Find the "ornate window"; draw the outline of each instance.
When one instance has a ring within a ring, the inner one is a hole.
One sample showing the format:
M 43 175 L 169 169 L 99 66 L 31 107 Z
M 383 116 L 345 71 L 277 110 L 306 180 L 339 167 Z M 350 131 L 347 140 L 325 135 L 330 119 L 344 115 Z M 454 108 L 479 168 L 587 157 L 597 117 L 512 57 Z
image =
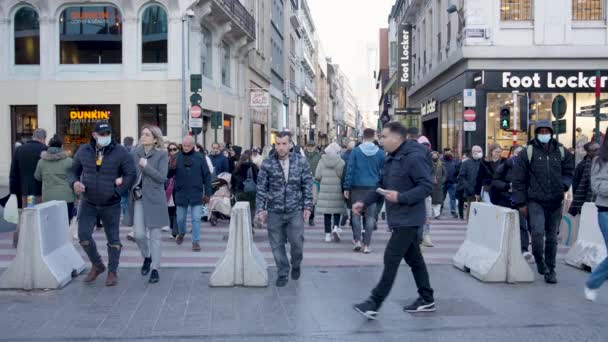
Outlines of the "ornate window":
M 40 63 L 39 20 L 38 14 L 32 7 L 22 7 L 15 13 L 14 22 L 14 42 L 15 64 L 20 65 L 36 65 Z
M 159 5 L 153 5 L 146 8 L 142 16 L 142 63 L 167 63 L 168 35 L 168 25 L 167 14 L 163 7 Z

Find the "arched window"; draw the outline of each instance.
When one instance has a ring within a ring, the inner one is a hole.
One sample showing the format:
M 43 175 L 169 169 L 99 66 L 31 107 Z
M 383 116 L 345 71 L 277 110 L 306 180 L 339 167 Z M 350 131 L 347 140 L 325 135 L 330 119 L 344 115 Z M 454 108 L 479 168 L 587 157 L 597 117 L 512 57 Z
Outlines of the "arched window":
M 107 6 L 72 6 L 65 9 L 61 14 L 59 23 L 60 29 L 60 64 L 122 64 L 122 18 L 119 10 L 114 6 Z
M 167 53 L 168 45 L 167 41 L 168 37 L 168 23 L 166 11 L 159 5 L 153 5 L 146 8 L 142 16 L 142 63 L 167 63 Z
M 15 64 L 20 65 L 36 65 L 40 63 L 39 23 L 38 13 L 32 7 L 22 7 L 15 13 L 14 22 L 14 36 L 15 42 L 14 46 L 15 52 Z

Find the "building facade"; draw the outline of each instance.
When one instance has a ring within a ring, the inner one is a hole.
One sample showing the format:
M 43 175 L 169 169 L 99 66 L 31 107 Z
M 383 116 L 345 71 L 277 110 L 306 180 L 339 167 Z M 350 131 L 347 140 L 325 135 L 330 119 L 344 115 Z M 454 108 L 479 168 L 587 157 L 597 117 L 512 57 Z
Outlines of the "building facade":
M 507 148 L 515 140 L 522 145 L 533 136 L 534 122 L 541 119 L 556 120 L 551 110 L 553 100 L 560 94 L 566 99 L 565 128 L 557 137 L 568 149 L 575 145 L 575 128 L 580 127 L 585 135 L 591 137 L 595 121 L 592 117 L 579 116 L 585 107 L 595 104 L 595 72 L 601 72 L 601 98 L 608 98 L 608 35 L 606 15 L 608 0 L 557 0 L 553 1 L 525 0 L 457 0 L 453 8 L 446 0 L 403 0 L 394 5 L 400 8 L 399 22 L 412 25 L 412 84 L 408 89 L 408 107 L 419 108 L 421 113 L 422 129 L 436 148 L 451 147 L 459 151 L 477 144 L 483 146 L 496 142 Z M 465 133 L 463 114 L 464 109 L 474 110 L 476 116 L 474 129 Z M 510 112 L 510 129 L 502 129 L 499 120 L 500 110 L 507 107 Z M 607 122 L 601 122 L 602 132 L 608 127 Z M 519 131 L 514 140 L 512 129 Z M 465 89 L 474 89 L 465 96 Z

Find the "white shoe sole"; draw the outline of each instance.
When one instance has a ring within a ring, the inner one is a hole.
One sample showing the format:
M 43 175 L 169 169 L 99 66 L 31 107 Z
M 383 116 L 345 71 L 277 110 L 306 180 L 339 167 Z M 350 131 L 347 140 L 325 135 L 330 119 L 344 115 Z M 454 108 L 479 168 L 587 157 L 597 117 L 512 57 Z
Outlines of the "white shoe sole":
M 376 320 L 377 318 L 377 312 L 373 311 L 369 311 L 365 312 L 361 311 L 360 309 L 355 306 L 353 306 L 353 309 L 357 312 L 365 317 L 369 320 Z
M 436 307 L 434 303 L 426 305 L 422 306 L 421 306 L 414 310 L 410 310 L 404 309 L 405 312 L 411 313 L 428 312 L 432 312 L 436 311 Z

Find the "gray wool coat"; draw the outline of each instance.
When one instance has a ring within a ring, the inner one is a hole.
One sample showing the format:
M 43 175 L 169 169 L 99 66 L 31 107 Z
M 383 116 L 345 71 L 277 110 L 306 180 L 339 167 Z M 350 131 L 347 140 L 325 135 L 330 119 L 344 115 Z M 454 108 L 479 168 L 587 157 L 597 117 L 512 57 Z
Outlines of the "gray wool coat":
M 315 214 L 345 214 L 346 212 L 345 200 L 343 196 L 342 185 L 342 177 L 345 163 L 340 156 L 331 157 L 326 154 L 323 154 L 318 164 L 315 175 L 320 184 L 320 187 L 315 208 Z
M 147 228 L 159 228 L 169 226 L 168 206 L 165 194 L 165 184 L 168 171 L 168 154 L 166 150 L 151 149 L 147 157 L 147 164 L 145 168 L 139 167 L 139 162 L 140 158 L 146 158 L 143 146 L 137 146 L 132 150 L 131 155 L 133 157 L 137 170 L 137 175 L 136 180 L 132 188 L 129 192 L 129 202 L 128 212 L 124 220 L 125 226 L 133 226 L 134 208 L 134 204 L 133 189 L 139 184 L 139 180 L 142 180 L 143 195 L 142 200 L 144 215 L 144 223 Z

